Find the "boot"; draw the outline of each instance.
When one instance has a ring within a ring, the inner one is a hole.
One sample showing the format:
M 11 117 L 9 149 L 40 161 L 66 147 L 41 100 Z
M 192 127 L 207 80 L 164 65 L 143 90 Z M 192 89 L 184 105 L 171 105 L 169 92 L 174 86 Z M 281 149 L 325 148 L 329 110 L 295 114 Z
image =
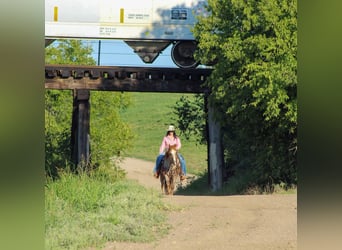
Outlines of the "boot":
M 183 174 L 180 175 L 180 180 L 182 181 L 186 179 L 186 176 Z
M 157 168 L 157 170 L 154 174 L 154 177 L 158 179 L 160 174 L 160 168 Z

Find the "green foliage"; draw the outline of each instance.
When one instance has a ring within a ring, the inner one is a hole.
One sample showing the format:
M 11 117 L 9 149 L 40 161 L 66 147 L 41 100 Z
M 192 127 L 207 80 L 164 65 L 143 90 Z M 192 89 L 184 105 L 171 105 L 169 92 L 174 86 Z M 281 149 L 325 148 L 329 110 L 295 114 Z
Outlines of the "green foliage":
M 273 183 L 296 183 L 297 113 L 297 95 L 296 91 L 297 79 L 296 59 L 297 47 L 297 17 L 296 0 L 281 1 L 277 0 L 252 0 L 248 1 L 238 0 L 226 0 L 220 1 L 208 0 L 208 9 L 212 15 L 199 18 L 199 23 L 195 26 L 194 33 L 199 43 L 199 50 L 196 56 L 202 63 L 216 61 L 213 72 L 207 84 L 211 91 L 209 102 L 216 110 L 216 117 L 221 123 L 223 130 L 223 142 L 225 149 L 225 160 L 227 165 L 232 173 L 253 175 L 245 185 L 268 185 L 271 179 Z
M 178 118 L 177 119 L 178 127 L 182 132 L 186 139 L 188 139 L 192 137 L 196 138 L 198 142 L 202 144 L 206 144 L 207 139 L 205 135 L 206 135 L 206 117 L 204 102 L 204 96 L 199 94 L 192 98 L 187 97 L 189 96 L 182 96 L 176 103 L 174 107 Z
M 90 137 L 91 156 L 92 164 L 96 166 L 109 163 L 111 157 L 120 157 L 131 145 L 132 135 L 128 125 L 120 119 L 119 112 L 127 107 L 130 103 L 129 95 L 113 92 L 109 93 L 105 92 L 91 92 L 90 97 L 91 106 L 90 121 Z M 58 173 L 57 168 L 63 168 L 67 165 L 71 165 L 71 128 L 73 101 L 72 91 L 50 90 L 45 91 L 45 150 L 46 154 L 45 167 L 47 174 L 55 177 Z M 95 61 L 91 56 L 92 48 L 83 44 L 81 40 L 59 40 L 46 48 L 46 63 L 51 64 L 95 65 Z
M 72 110 L 72 105 L 69 104 L 72 103 L 72 96 L 71 91 L 65 91 L 47 90 L 45 93 L 45 170 L 49 176 L 57 176 L 57 168 L 62 168 L 66 165 L 71 164 L 70 159 L 71 154 L 70 145 L 70 125 Z
M 115 92 L 92 92 L 91 99 L 91 115 L 90 119 L 91 147 L 92 152 L 91 157 L 92 161 L 97 163 L 104 164 L 108 163 L 113 156 L 119 157 L 125 154 L 125 150 L 132 146 L 133 135 L 128 124 L 121 120 L 120 113 L 130 105 L 130 97 L 126 94 Z
M 54 64 L 87 65 L 95 65 L 96 63 L 95 59 L 91 55 L 93 49 L 90 45 L 86 46 L 82 43 L 82 40 L 58 40 L 53 43 L 45 49 L 45 60 L 46 64 Z
M 122 171 L 112 166 L 102 167 L 98 169 L 76 175 L 69 171 L 65 170 L 61 172 L 58 180 L 48 180 L 45 187 L 45 229 L 46 235 L 45 240 L 46 244 L 45 249 L 84 249 L 88 247 L 103 247 L 106 242 L 111 241 L 121 241 L 148 242 L 156 239 L 167 232 L 169 225 L 165 224 L 166 216 L 165 212 L 173 209 L 167 205 L 162 203 L 159 192 L 152 190 L 148 190 L 143 188 L 135 182 L 124 180 Z

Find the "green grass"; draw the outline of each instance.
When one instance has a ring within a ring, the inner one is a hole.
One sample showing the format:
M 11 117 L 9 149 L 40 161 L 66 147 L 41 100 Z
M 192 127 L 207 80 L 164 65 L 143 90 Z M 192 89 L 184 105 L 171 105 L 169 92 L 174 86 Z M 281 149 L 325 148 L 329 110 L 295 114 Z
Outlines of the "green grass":
M 154 190 L 144 188 L 133 181 L 115 178 L 106 171 L 97 171 L 90 176 L 86 174 L 75 175 L 68 172 L 61 174 L 60 179 L 53 181 L 48 179 L 45 189 L 45 220 L 46 244 L 45 249 L 83 249 L 87 247 L 92 247 L 101 248 L 106 242 L 113 241 L 150 242 L 163 235 L 168 231 L 169 226 L 166 222 L 166 212 L 173 209 L 168 205 L 161 202 L 160 193 Z
M 135 135 L 134 147 L 128 152 L 127 156 L 151 161 L 155 161 L 156 156 L 159 154 L 159 148 L 163 137 L 169 124 L 173 124 L 177 127 L 177 117 L 174 111 L 173 107 L 182 95 L 193 96 L 192 94 L 162 93 L 131 93 L 133 104 L 126 110 L 121 113 L 122 119 L 130 125 Z M 182 147 L 180 151 L 186 160 L 188 173 L 195 173 L 203 172 L 207 167 L 207 145 L 197 145 L 196 138 L 191 138 L 187 140 L 183 137 L 179 130 L 175 130 L 181 139 Z
M 83 173 L 75 175 L 67 171 L 60 173 L 60 178 L 55 180 L 47 180 L 45 188 L 45 229 L 46 249 L 82 249 L 90 247 L 101 248 L 107 241 L 150 242 L 166 234 L 170 226 L 167 222 L 166 212 L 178 209 L 162 202 L 159 190 L 147 189 L 130 180 L 126 180 L 122 171 L 114 167 L 101 167 L 90 174 Z M 135 135 L 134 147 L 128 152 L 128 156 L 147 160 L 154 161 L 159 152 L 159 146 L 169 124 L 177 125 L 177 118 L 172 108 L 182 95 L 178 94 L 146 93 L 132 93 L 133 105 L 121 113 L 122 117 L 131 127 Z M 206 153 L 206 145 L 197 146 L 195 138 L 186 141 L 177 131 L 182 140 L 182 147 L 181 152 L 186 159 L 188 172 L 193 173 L 203 172 L 207 168 Z

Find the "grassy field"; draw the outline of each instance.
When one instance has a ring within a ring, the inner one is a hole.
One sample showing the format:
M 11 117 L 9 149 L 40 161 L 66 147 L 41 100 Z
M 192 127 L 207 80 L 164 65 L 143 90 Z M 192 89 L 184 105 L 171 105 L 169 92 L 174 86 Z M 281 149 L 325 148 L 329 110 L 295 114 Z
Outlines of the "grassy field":
M 106 242 L 113 241 L 150 242 L 167 233 L 169 226 L 166 222 L 166 212 L 177 209 L 163 203 L 160 198 L 160 192 L 142 187 L 136 182 L 125 179 L 122 171 L 108 168 L 100 168 L 90 174 L 84 174 L 75 175 L 68 172 L 62 173 L 59 179 L 53 181 L 48 179 L 45 186 L 45 249 L 84 249 L 91 247 L 98 249 L 102 248 Z
M 169 124 L 175 125 L 177 134 L 181 137 L 182 147 L 180 151 L 186 160 L 188 173 L 196 174 L 207 169 L 207 145 L 197 145 L 196 138 L 185 139 L 177 128 L 177 117 L 174 111 L 173 107 L 183 94 L 159 93 L 131 93 L 133 104 L 126 110 L 121 113 L 123 120 L 129 123 L 136 137 L 135 138 L 134 147 L 128 152 L 128 156 L 146 160 L 154 161 L 159 152 L 159 148 L 163 137 Z M 188 96 L 194 96 L 190 94 L 185 94 Z

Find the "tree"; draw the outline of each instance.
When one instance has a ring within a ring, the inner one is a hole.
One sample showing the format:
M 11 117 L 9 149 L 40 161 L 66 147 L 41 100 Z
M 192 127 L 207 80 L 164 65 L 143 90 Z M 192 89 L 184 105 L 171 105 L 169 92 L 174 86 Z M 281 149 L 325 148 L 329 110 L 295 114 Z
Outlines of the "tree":
M 207 139 L 206 132 L 206 115 L 204 111 L 205 109 L 204 104 L 204 100 L 203 94 L 197 94 L 194 98 L 190 98 L 185 96 L 183 96 L 177 101 L 174 107 L 177 118 L 178 127 L 182 132 L 186 139 L 190 139 L 192 136 L 196 139 L 199 144 L 206 144 Z
M 46 48 L 45 53 L 45 64 L 64 64 L 69 65 L 67 64 L 74 65 L 95 65 L 96 63 L 95 59 L 91 55 L 92 51 L 92 47 L 88 45 L 84 45 L 81 40 L 56 40 L 53 44 Z
M 110 157 L 119 156 L 131 145 L 132 134 L 128 126 L 120 118 L 119 111 L 126 108 L 130 103 L 130 98 L 125 94 L 120 93 L 92 92 L 90 97 L 91 107 L 90 123 L 91 125 L 91 138 L 90 138 L 92 162 L 93 165 L 106 164 L 110 162 Z M 46 153 L 45 168 L 48 175 L 57 176 L 57 168 L 63 168 L 67 165 L 72 165 L 71 158 L 71 123 L 73 96 L 71 91 L 51 90 L 47 90 L 45 94 L 45 149 Z M 90 65 L 95 65 L 96 61 L 91 57 L 92 47 L 83 44 L 81 40 L 59 40 L 46 48 L 46 64 L 53 64 Z
M 296 0 L 224 0 L 220 1 L 208 0 L 208 7 L 209 15 L 200 17 L 194 29 L 195 38 L 199 41 L 196 57 L 203 63 L 216 62 L 212 74 L 206 83 L 211 92 L 209 101 L 216 111 L 216 117 L 222 126 L 225 151 L 225 160 L 228 170 L 243 178 L 248 185 L 264 186 L 269 184 L 284 182 L 288 184 L 296 184 L 297 112 L 296 74 L 297 32 L 297 15 Z
M 122 121 L 120 116 L 120 112 L 125 109 L 132 103 L 128 95 L 120 92 L 93 92 L 91 95 L 91 116 L 90 121 L 91 137 L 90 142 L 92 151 L 91 154 L 91 158 L 94 163 L 103 164 L 108 164 L 112 156 L 113 157 L 119 157 L 124 155 L 125 151 L 132 146 L 133 134 L 128 124 Z
M 63 168 L 67 165 L 71 164 L 70 157 L 71 153 L 70 146 L 70 125 L 72 110 L 72 96 L 70 91 L 66 91 L 46 90 L 45 95 L 45 170 L 48 175 L 53 176 L 57 176 L 57 169 Z

